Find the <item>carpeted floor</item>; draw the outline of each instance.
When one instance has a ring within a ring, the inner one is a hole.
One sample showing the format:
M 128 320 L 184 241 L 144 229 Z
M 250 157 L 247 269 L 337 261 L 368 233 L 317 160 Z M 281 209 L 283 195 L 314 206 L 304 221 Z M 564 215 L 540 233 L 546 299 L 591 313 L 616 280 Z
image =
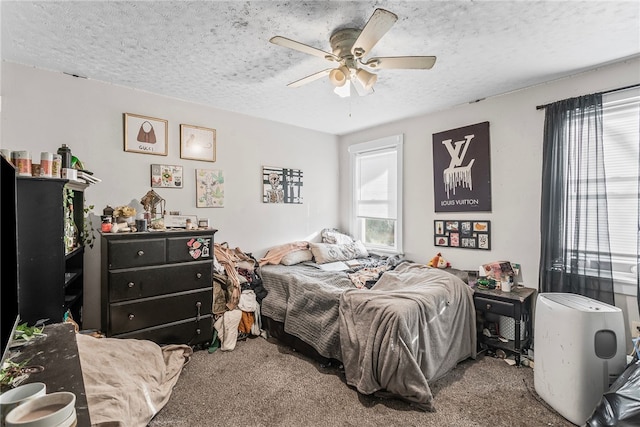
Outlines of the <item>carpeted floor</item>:
M 239 343 L 234 351 L 209 354 L 206 350 L 197 351 L 184 369 L 168 403 L 148 425 L 152 427 L 212 426 L 424 426 L 573 426 L 537 397 L 534 389 L 532 368 L 508 366 L 503 360 L 483 356 L 463 362 L 443 378 L 431 384 L 435 400 L 436 412 L 424 412 L 401 400 L 362 395 L 345 383 L 344 375 L 338 367 L 324 367 L 280 344 L 275 340 L 253 338 Z

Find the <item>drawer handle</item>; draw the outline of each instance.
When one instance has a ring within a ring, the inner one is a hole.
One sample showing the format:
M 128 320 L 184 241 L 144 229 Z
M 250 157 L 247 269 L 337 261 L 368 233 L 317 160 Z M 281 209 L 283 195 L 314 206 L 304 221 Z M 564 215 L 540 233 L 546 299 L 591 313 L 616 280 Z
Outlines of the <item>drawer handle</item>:
M 201 313 L 201 302 L 198 301 L 196 304 L 197 310 L 197 319 L 198 323 L 200 321 Z
M 129 288 L 131 288 L 135 286 L 135 283 L 133 282 L 129 282 L 128 285 Z
M 135 316 L 133 315 L 135 314 L 129 314 L 128 316 L 129 320 L 133 320 Z
M 143 250 L 139 250 L 137 253 L 138 256 L 142 256 L 144 255 L 144 251 Z
M 490 310 L 492 306 L 491 304 L 487 303 L 486 306 L 486 310 Z
M 202 276 L 202 273 L 197 273 L 196 276 L 199 280 Z

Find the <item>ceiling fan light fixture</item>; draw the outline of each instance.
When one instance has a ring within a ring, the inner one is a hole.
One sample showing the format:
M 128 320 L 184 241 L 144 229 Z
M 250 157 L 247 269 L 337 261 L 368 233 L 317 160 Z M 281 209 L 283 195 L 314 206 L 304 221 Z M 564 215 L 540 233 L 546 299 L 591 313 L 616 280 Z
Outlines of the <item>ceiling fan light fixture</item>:
M 336 87 L 341 87 L 345 85 L 348 81 L 350 72 L 346 66 L 342 66 L 332 70 L 329 75 L 330 80 L 332 84 Z
M 377 80 L 377 74 L 371 73 L 363 69 L 359 69 L 356 73 L 356 76 L 358 80 L 367 91 L 371 89 Z
M 351 82 L 347 80 L 347 84 L 340 86 L 339 86 L 334 89 L 334 93 L 335 93 L 342 98 L 350 97 L 351 95 Z

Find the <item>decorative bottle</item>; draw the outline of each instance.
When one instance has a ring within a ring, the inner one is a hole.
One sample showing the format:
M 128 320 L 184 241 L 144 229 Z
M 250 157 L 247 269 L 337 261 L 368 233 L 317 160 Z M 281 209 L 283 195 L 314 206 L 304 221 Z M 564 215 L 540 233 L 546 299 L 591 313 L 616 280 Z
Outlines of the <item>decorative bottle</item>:
M 62 168 L 71 168 L 72 156 L 71 150 L 66 144 L 62 144 L 62 146 L 57 150 L 57 154 L 59 154 L 62 158 Z

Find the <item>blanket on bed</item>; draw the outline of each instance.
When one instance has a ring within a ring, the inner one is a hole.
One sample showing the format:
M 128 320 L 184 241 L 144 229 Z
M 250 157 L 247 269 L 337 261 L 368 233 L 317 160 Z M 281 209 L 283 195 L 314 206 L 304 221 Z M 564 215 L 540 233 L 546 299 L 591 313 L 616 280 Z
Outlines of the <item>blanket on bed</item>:
M 459 361 L 476 356 L 476 328 L 473 292 L 463 281 L 447 272 L 412 263 L 402 263 L 393 271 L 385 272 L 371 290 L 347 290 L 342 294 L 339 307 L 340 333 L 342 354 L 340 359 L 344 364 L 346 381 L 365 395 L 381 391 L 404 398 L 424 410 L 433 410 L 433 398 L 428 382 L 440 378 L 454 367 Z
M 184 365 L 192 353 L 191 347 L 184 345 L 172 345 L 161 347 L 150 341 L 130 339 L 104 338 L 100 339 L 78 334 L 76 336 L 87 400 L 92 426 L 107 425 L 111 427 L 144 427 L 168 401 L 174 386 Z
M 340 296 L 346 289 L 355 289 L 354 285 L 344 271 L 324 271 L 312 266 L 301 264 L 292 266 L 276 265 L 266 265 L 260 268 L 264 287 L 268 290 L 268 294 L 262 302 L 261 314 L 284 324 L 284 331 L 301 339 L 312 346 L 322 356 L 339 360 L 341 357 L 338 316 L 338 307 Z

